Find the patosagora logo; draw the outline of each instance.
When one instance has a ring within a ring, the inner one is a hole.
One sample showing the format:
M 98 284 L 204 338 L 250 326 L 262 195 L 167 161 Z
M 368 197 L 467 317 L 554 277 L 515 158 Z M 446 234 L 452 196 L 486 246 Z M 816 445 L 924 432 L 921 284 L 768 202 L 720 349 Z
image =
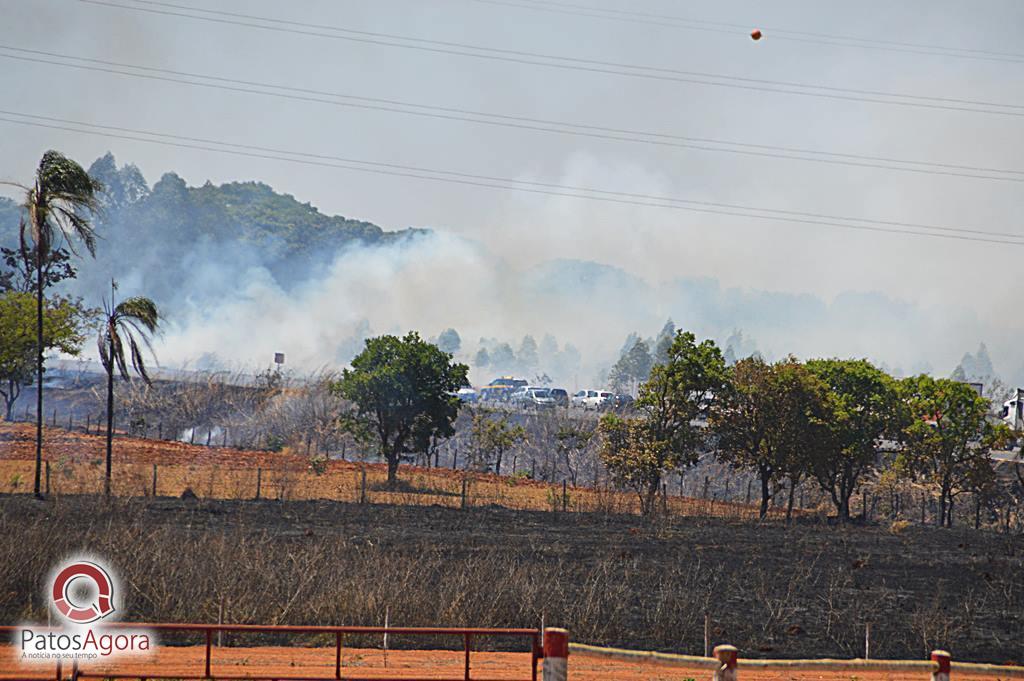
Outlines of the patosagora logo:
M 151 632 L 119 626 L 108 626 L 118 609 L 117 602 L 121 594 L 119 585 L 115 575 L 106 562 L 94 557 L 76 557 L 60 563 L 50 575 L 46 583 L 45 596 L 62 625 L 56 628 L 32 624 L 22 625 L 16 632 L 15 649 L 22 661 L 83 660 L 106 659 L 119 654 L 146 654 L 155 648 L 155 639 Z
M 87 624 L 106 617 L 115 611 L 113 604 L 113 582 L 108 571 L 102 566 L 90 561 L 77 561 L 60 570 L 53 580 L 51 592 L 54 607 L 58 613 L 70 622 L 77 624 Z M 76 598 L 71 587 L 82 588 L 87 592 Z M 87 598 L 94 593 L 94 599 Z

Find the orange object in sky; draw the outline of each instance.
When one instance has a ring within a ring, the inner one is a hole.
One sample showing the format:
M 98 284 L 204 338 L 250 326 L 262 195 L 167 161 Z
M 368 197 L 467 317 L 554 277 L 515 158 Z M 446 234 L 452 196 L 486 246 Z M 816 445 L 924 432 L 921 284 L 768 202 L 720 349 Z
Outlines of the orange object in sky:
M 762 33 L 760 29 L 754 29 L 751 33 L 750 35 L 753 40 L 756 41 L 760 40 L 762 36 Z

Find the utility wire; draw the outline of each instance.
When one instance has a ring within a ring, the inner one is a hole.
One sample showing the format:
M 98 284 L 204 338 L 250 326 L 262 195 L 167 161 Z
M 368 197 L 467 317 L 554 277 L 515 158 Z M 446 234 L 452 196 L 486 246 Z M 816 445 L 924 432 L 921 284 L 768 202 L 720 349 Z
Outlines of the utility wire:
M 584 124 L 447 107 L 434 106 L 391 99 L 377 98 L 165 69 L 74 56 L 44 51 L 0 45 L 0 58 L 4 58 L 187 85 L 347 107 L 541 132 L 711 152 L 784 159 L 826 164 L 997 181 L 1024 182 L 1024 171 L 945 163 L 936 163 L 875 156 L 829 152 L 773 145 L 756 144 Z M 43 57 L 49 57 L 83 63 L 67 63 Z M 198 82 L 189 79 L 201 79 L 214 83 Z
M 240 156 L 283 161 L 300 164 L 440 182 L 628 205 L 653 207 L 762 220 L 833 227 L 845 229 L 1018 246 L 1024 246 L 1024 235 L 986 231 L 962 227 L 950 227 L 839 216 L 809 212 L 774 209 L 646 194 L 615 191 L 553 183 L 529 181 L 486 175 L 285 150 L 121 127 L 94 124 L 10 111 L 0 111 L 0 121 L 28 126 Z
M 360 43 L 553 68 L 670 82 L 677 82 L 752 91 L 768 92 L 844 101 L 852 101 L 917 108 L 987 114 L 992 115 L 1024 116 L 1024 105 L 977 100 L 898 93 L 727 75 L 604 61 L 427 39 L 314 24 L 229 12 L 224 12 L 149 0 L 134 0 L 147 7 L 127 5 L 105 0 L 77 0 L 86 4 L 281 32 L 337 39 Z M 172 11 L 163 7 L 186 11 Z
M 571 3 L 530 0 L 469 0 L 482 4 L 518 8 L 543 12 L 657 26 L 661 28 L 672 28 L 726 34 L 735 36 L 741 32 L 744 36 L 753 26 L 734 23 L 699 20 L 672 15 L 607 8 Z M 892 41 L 789 29 L 760 25 L 759 27 L 774 38 L 804 43 L 922 55 L 1012 63 L 1024 63 L 1024 54 L 926 44 Z

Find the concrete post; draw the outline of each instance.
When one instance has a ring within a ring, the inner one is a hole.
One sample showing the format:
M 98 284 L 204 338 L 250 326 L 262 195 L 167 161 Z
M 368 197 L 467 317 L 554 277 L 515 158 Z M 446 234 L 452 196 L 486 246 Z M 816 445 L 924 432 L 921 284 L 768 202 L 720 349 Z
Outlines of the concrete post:
M 932 681 L 950 681 L 951 659 L 951 654 L 943 650 L 933 650 L 931 654 L 931 661 L 935 664 L 931 676 Z
M 557 628 L 548 628 L 544 631 L 542 681 L 568 681 L 567 665 L 569 636 L 567 629 Z
M 720 664 L 716 669 L 713 677 L 713 681 L 737 681 L 737 672 L 738 650 L 736 647 L 729 645 L 717 645 L 713 651 L 713 657 L 717 659 Z

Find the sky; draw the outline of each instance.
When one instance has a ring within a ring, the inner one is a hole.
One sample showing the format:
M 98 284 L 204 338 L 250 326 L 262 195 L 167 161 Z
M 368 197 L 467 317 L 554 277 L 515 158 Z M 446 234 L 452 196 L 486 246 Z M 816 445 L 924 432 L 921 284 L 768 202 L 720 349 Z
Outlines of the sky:
M 0 110 L 315 154 L 544 183 L 760 208 L 962 228 L 1022 236 L 1019 181 L 955 177 L 686 149 L 375 111 L 13 60 L 16 48 L 355 96 L 671 135 L 1017 171 L 1024 146 L 1024 49 L 1018 45 L 1024 5 L 1014 0 L 988 0 L 983 8 L 957 0 L 716 2 L 576 0 L 388 0 L 216 1 L 193 5 L 215 11 L 268 17 L 294 33 L 188 18 L 170 5 L 132 0 L 0 0 Z M 677 278 L 714 279 L 722 288 L 812 295 L 826 302 L 879 295 L 904 303 L 927 322 L 903 329 L 899 317 L 836 332 L 866 336 L 856 349 L 884 358 L 888 345 L 919 349 L 938 369 L 949 370 L 982 340 L 1008 373 L 1024 365 L 1019 274 L 1024 245 L 922 237 L 575 198 L 302 165 L 0 122 L 0 180 L 24 181 L 49 147 L 87 163 L 108 151 L 140 168 L 151 183 L 172 169 L 191 184 L 257 179 L 331 213 L 372 221 L 386 228 L 428 227 L 480 245 L 522 271 L 555 258 L 590 260 L 623 269 L 659 290 Z M 344 32 L 370 42 L 344 41 L 298 23 L 527 52 L 748 79 L 739 89 L 584 70 L 540 66 L 506 52 L 512 61 L 400 48 L 379 42 L 417 43 Z M 976 109 L 969 111 L 858 101 L 885 97 L 834 92 L 828 98 L 764 91 L 778 81 L 915 96 L 911 103 Z M 824 333 L 812 351 L 831 355 L 847 348 Z M 253 20 L 206 13 L 207 17 L 267 25 Z M 955 103 L 921 98 L 986 102 L 1009 107 Z M 764 32 L 758 43 L 747 35 L 756 26 Z M 835 34 L 879 42 L 837 41 Z M 694 24 L 652 16 L 679 16 Z

